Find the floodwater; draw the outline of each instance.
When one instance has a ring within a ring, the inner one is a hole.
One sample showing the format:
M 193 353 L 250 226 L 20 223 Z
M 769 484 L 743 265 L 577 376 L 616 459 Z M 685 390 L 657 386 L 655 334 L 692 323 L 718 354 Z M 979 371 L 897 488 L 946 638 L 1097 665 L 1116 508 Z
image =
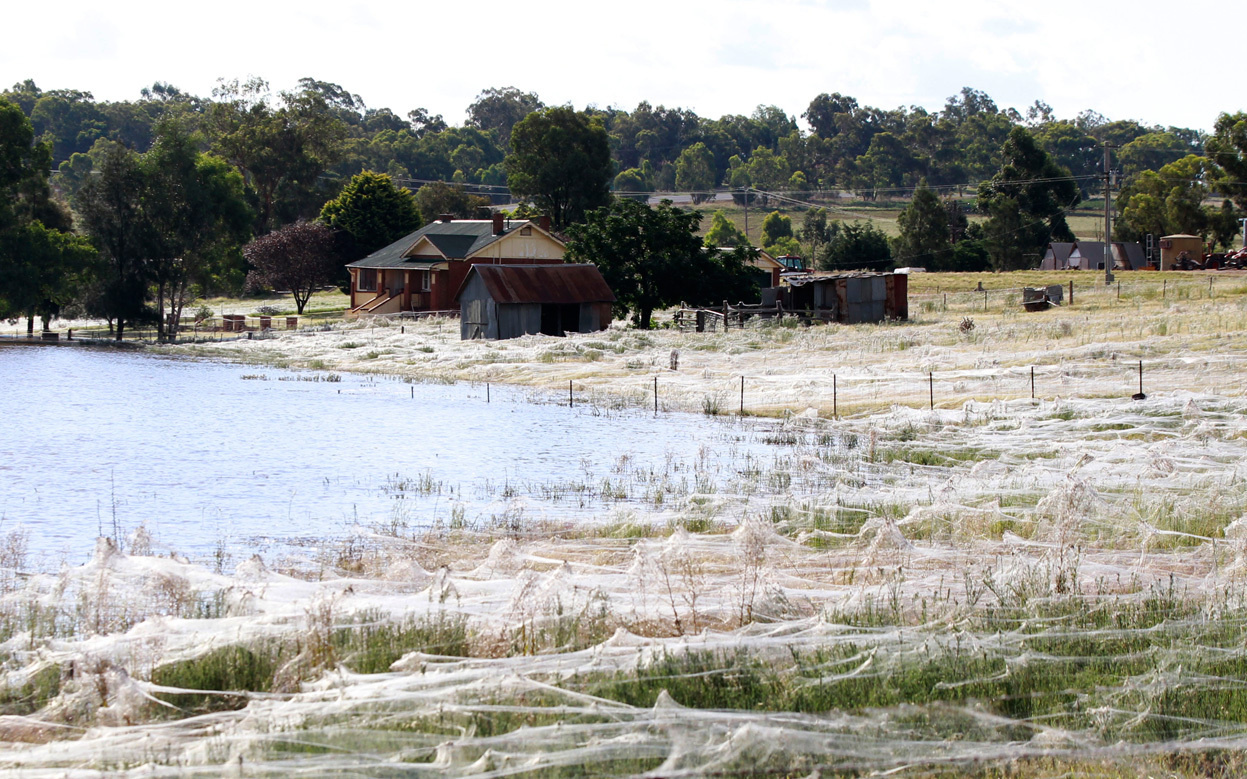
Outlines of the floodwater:
M 569 409 L 566 397 L 493 386 L 487 404 L 485 385 L 410 384 L 384 378 L 299 372 L 93 348 L 0 347 L 0 535 L 24 527 L 37 568 L 87 558 L 98 535 L 125 539 L 142 526 L 154 538 L 154 552 L 176 552 L 200 559 L 225 552 L 233 559 L 343 536 L 362 529 L 412 529 L 438 522 L 466 524 L 556 518 L 590 521 L 607 518 L 634 498 L 608 486 L 620 479 L 621 463 L 698 480 L 699 491 L 727 489 L 741 456 L 771 459 L 775 448 L 759 441 L 767 422 L 748 423 L 699 415 L 609 411 L 584 404 Z

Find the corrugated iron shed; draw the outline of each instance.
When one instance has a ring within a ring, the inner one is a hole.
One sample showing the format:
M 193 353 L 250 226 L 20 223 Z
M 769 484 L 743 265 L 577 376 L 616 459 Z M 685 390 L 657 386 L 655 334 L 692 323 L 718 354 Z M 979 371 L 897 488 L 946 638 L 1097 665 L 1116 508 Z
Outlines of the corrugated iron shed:
M 499 304 L 536 303 L 549 304 L 572 304 L 617 301 L 615 297 L 596 266 L 588 264 L 532 265 L 474 265 L 471 272 L 454 297 L 458 301 L 473 274 L 479 275 L 491 298 Z

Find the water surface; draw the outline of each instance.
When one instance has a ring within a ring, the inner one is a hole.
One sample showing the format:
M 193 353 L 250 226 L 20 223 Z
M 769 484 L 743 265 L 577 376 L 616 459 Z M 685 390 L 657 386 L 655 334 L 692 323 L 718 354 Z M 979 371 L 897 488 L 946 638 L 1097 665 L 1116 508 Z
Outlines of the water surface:
M 756 440 L 759 427 L 694 415 L 608 412 L 582 404 L 569 409 L 566 399 L 493 386 L 487 404 L 485 386 L 421 384 L 343 374 L 339 382 L 323 381 L 326 375 L 96 349 L 9 346 L 0 349 L 0 535 L 24 526 L 41 564 L 84 559 L 99 534 L 124 538 L 142 525 L 156 538 L 157 548 L 201 557 L 227 547 L 233 556 L 305 539 L 334 538 L 355 528 L 416 527 L 440 521 L 473 523 L 551 517 L 593 522 L 641 499 L 639 488 L 603 498 L 603 487 L 639 470 L 697 482 L 699 491 L 727 489 L 739 457 L 769 458 L 771 448 Z

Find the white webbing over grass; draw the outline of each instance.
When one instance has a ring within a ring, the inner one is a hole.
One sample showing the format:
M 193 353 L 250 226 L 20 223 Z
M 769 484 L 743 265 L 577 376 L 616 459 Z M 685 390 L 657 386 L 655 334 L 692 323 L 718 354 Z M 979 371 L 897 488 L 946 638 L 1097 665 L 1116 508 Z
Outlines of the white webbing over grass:
M 664 407 L 701 410 L 714 392 L 723 412 L 735 408 L 731 376 L 748 375 L 746 408 L 830 408 L 830 372 L 838 374 L 844 420 L 796 413 L 765 433 L 781 443 L 771 463 L 731 450 L 693 465 L 640 462 L 619 451 L 614 477 L 638 496 L 611 522 L 590 527 L 550 520 L 400 534 L 368 531 L 313 561 L 252 559 L 228 574 L 172 557 L 126 554 L 103 540 L 89 564 L 30 574 L 15 536 L 0 559 L 0 657 L 8 690 L 20 691 L 49 673 L 60 674 L 56 692 L 33 711 L 0 716 L 0 768 L 29 776 L 89 776 L 124 768 L 144 776 L 240 775 L 461 776 L 731 772 L 900 769 L 1043 757 L 1066 761 L 1137 760 L 1178 751 L 1247 750 L 1247 708 L 1237 709 L 1247 659 L 1246 402 L 1239 387 L 1244 353 L 1219 331 L 1244 317 L 1240 304 L 1214 302 L 1198 317 L 1173 307 L 1125 322 L 1089 317 L 1065 334 L 1061 319 L 1001 316 L 964 335 L 939 322 L 865 328 L 769 329 L 691 336 L 610 331 L 593 347 L 593 336 L 461 345 L 452 326 L 367 327 L 229 345 L 239 355 L 335 370 L 376 348 L 375 369 L 548 386 L 572 378 L 598 402 L 642 405 L 656 365 L 679 343 L 681 370 L 661 375 Z M 153 670 L 236 645 L 259 650 L 289 644 L 271 692 L 253 693 L 241 709 L 189 716 L 169 707 L 179 689 L 152 683 Z M 359 657 L 333 643 L 335 634 L 388 625 L 418 625 L 440 640 L 458 629 L 464 658 L 397 642 L 387 672 L 355 673 Z M 925 408 L 928 369 L 951 378 L 934 411 Z M 1132 401 L 1131 360 L 1146 359 L 1146 401 Z M 726 687 L 719 705 L 688 704 L 718 684 Z M 1030 363 L 1044 379 L 1038 402 L 1028 399 Z M 698 491 L 735 470 L 739 475 L 716 495 Z M 521 497 L 541 514 L 542 488 L 535 484 Z M 1028 678 L 1037 686 L 1035 709 L 1024 712 Z M 341 350 L 334 339 L 365 340 L 360 349 Z M 1197 699 L 1228 701 L 1205 712 Z

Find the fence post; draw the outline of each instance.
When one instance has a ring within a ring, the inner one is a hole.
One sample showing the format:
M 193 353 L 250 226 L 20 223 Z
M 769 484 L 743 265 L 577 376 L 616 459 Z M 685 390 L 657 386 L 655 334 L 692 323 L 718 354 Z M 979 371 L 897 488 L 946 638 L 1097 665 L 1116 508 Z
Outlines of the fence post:
M 833 374 L 833 418 L 838 420 L 838 395 L 837 378 L 835 374 Z
M 933 372 L 929 372 L 929 387 L 930 409 L 933 410 L 934 408 L 933 393 Z
M 658 412 L 658 378 L 656 375 L 653 380 L 654 411 L 656 416 Z
M 1069 299 L 1071 307 L 1074 303 L 1074 281 L 1071 279 L 1069 283 Z
M 744 410 L 744 400 L 745 378 L 744 376 L 741 377 L 740 398 L 740 415 L 743 416 Z
M 486 385 L 487 395 L 487 404 L 491 403 L 490 392 L 490 385 L 487 381 Z
M 1034 368 L 1033 365 L 1030 369 L 1031 400 L 1035 400 L 1035 385 Z
M 572 380 L 569 380 L 569 407 L 574 409 L 574 402 L 573 385 Z

